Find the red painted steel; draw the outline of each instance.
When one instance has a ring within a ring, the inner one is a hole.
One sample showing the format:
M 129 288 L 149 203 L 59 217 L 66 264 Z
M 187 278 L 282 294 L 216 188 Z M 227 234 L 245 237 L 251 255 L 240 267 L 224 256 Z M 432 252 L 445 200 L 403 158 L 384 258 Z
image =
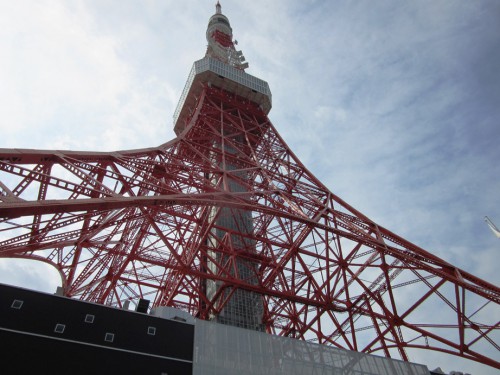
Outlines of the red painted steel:
M 177 138 L 158 147 L 140 150 L 97 153 L 0 149 L 0 257 L 37 259 L 53 265 L 61 275 L 65 296 L 121 307 L 126 300 L 151 299 L 153 306 L 167 305 L 178 307 L 201 319 L 217 315 L 234 291 L 240 289 L 256 292 L 264 302 L 263 324 L 268 332 L 354 350 L 407 359 L 406 349 L 415 348 L 445 352 L 500 368 L 499 357 L 484 353 L 499 353 L 497 320 L 500 289 L 450 264 L 376 224 L 335 195 L 307 170 L 282 139 L 267 117 L 257 105 L 215 87 L 206 86 L 189 125 Z M 236 215 L 243 210 L 252 212 L 253 232 L 237 233 L 256 246 L 251 252 L 233 248 L 231 232 L 220 238 L 214 235 L 218 222 L 213 218 L 221 207 L 229 207 Z M 239 263 L 257 265 L 250 271 L 257 284 L 238 276 L 236 262 L 239 258 L 250 262 Z M 205 280 L 218 281 L 221 286 L 215 295 L 207 297 Z M 243 192 L 231 192 L 226 188 L 231 180 L 244 187 Z M 223 169 L 225 162 L 236 170 Z
M 222 32 L 218 30 L 215 30 L 212 35 L 212 38 L 218 43 L 222 46 L 226 48 L 234 48 L 234 45 L 231 36 Z

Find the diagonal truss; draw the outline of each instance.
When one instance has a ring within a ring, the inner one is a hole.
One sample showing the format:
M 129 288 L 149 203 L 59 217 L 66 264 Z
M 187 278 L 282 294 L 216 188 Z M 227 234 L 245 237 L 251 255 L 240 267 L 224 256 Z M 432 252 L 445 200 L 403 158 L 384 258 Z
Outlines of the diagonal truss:
M 311 174 L 287 146 L 260 107 L 251 102 L 211 85 L 205 85 L 188 126 L 173 140 L 155 148 L 113 152 L 89 152 L 0 149 L 0 257 L 38 259 L 52 265 L 60 272 L 65 296 L 120 307 L 128 300 L 151 299 L 154 306 L 167 305 L 182 309 L 201 319 L 217 316 L 235 293 L 241 290 L 251 292 L 263 307 L 262 322 L 267 332 L 364 352 L 381 354 L 408 360 L 407 348 L 429 349 L 452 354 L 500 368 L 498 345 L 500 289 L 444 261 L 376 224 L 335 195 Z M 222 228 L 217 217 L 229 214 L 236 218 L 250 211 L 254 230 Z M 206 292 L 207 281 L 216 282 L 219 287 L 214 295 Z M 247 248 L 235 245 L 235 234 Z M 231 184 L 241 186 L 240 192 L 228 188 Z

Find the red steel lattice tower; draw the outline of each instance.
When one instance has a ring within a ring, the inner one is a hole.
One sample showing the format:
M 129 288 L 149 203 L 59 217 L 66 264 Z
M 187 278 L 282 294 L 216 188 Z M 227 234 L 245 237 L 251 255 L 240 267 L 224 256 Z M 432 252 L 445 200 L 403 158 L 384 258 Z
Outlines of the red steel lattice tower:
M 500 289 L 454 266 L 381 227 L 340 199 L 310 173 L 284 142 L 267 116 L 271 106 L 271 94 L 267 83 L 244 72 L 248 64 L 234 46 L 230 24 L 218 4 L 207 28 L 208 49 L 205 58 L 194 63 L 174 117 L 176 138 L 160 146 L 146 149 L 110 152 L 89 152 L 0 149 L 0 257 L 36 259 L 52 265 L 59 271 L 65 296 L 120 307 L 128 300 L 151 299 L 153 306 L 172 305 L 200 318 L 344 348 L 408 360 L 408 347 L 449 353 L 500 368 L 498 342 Z

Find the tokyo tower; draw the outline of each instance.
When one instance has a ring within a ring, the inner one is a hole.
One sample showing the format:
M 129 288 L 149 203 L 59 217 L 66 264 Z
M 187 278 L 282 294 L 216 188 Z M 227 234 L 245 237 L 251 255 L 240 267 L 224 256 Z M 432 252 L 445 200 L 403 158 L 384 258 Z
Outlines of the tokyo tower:
M 268 83 L 245 72 L 248 64 L 235 46 L 230 23 L 217 2 L 215 14 L 210 18 L 206 34 L 208 45 L 205 57 L 194 63 L 174 115 L 175 139 L 156 147 L 128 151 L 100 152 L 0 149 L 0 257 L 32 259 L 50 264 L 60 273 L 64 296 L 117 307 L 143 299 L 151 300 L 151 307 L 172 306 L 183 310 L 197 318 L 346 349 L 409 360 L 408 350 L 421 349 L 447 353 L 500 368 L 499 317 L 500 289 L 400 237 L 366 217 L 327 188 L 301 162 L 282 139 L 268 117 L 271 107 L 271 94 Z

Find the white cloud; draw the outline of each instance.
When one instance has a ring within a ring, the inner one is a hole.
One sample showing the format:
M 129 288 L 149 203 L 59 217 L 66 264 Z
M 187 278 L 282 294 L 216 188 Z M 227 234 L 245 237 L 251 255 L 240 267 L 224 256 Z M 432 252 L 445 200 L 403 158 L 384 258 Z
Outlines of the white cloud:
M 0 283 L 10 284 L 44 292 L 55 293 L 58 286 L 61 286 L 61 279 L 59 274 L 55 268 L 44 263 L 31 260 L 7 259 L 0 259 Z
M 123 59 L 121 55 L 127 41 L 98 29 L 94 18 L 83 2 L 75 3 L 70 7 L 65 3 L 35 3 L 15 2 L 11 11 L 14 15 L 5 13 L 2 22 L 5 32 L 1 38 L 0 79 L 5 84 L 0 87 L 0 125 L 8 134 L 2 140 L 2 146 L 7 147 L 15 143 L 17 147 L 90 149 L 109 150 L 128 147 L 145 147 L 167 133 L 166 125 L 169 121 L 168 107 L 172 108 L 174 103 L 172 90 L 167 83 L 154 76 L 144 77 L 131 62 Z M 20 139 L 14 137 L 22 133 L 31 135 Z

